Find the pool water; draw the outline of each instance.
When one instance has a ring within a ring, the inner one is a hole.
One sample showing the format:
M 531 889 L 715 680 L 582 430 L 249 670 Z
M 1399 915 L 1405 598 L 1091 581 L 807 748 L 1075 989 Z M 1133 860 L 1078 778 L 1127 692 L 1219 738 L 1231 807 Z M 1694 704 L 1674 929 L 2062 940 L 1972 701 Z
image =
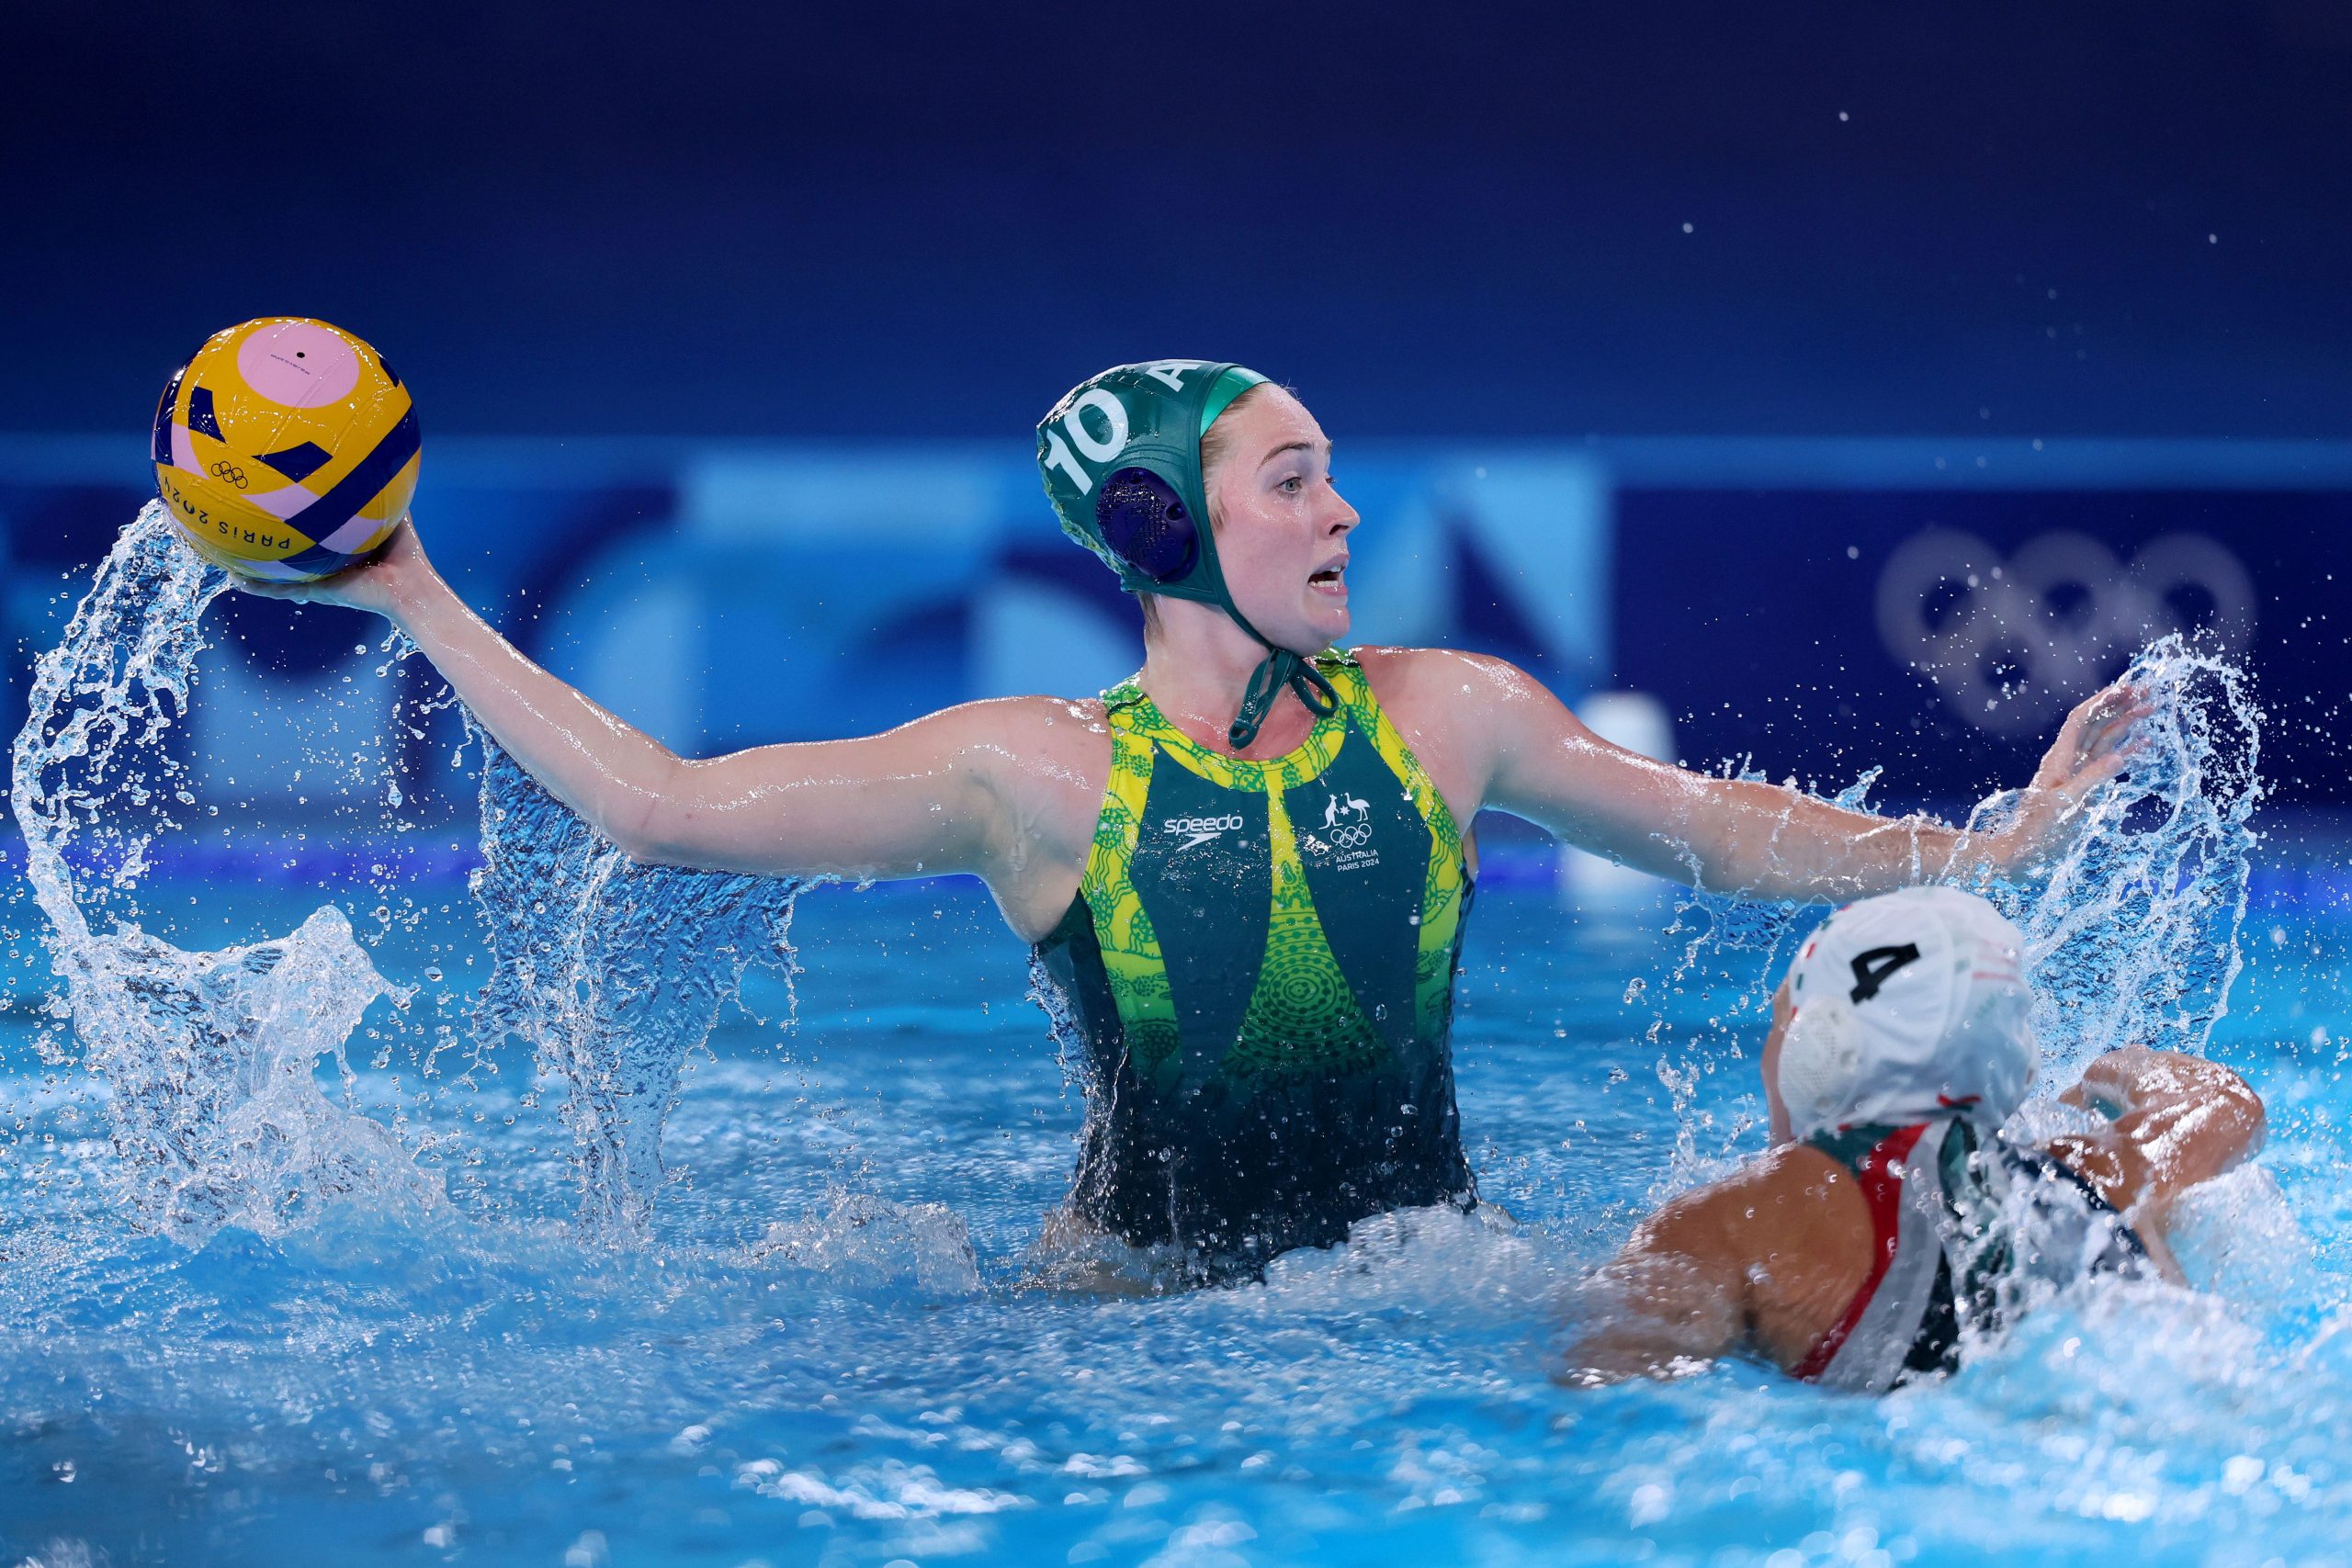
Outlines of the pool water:
M 1455 1042 L 1464 1124 L 1487 1204 L 1369 1220 L 1341 1247 L 1284 1256 L 1257 1285 L 1135 1298 L 1059 1289 L 1037 1250 L 1069 1181 L 1082 1110 L 1013 942 L 971 882 L 816 889 L 628 866 L 493 752 L 481 751 L 482 873 L 471 890 L 401 847 L 413 818 L 379 736 L 320 737 L 329 764 L 385 791 L 379 841 L 275 859 L 237 847 L 259 824 L 198 819 L 173 728 L 200 688 L 204 608 L 223 588 L 152 512 L 123 535 L 59 648 L 40 660 L 11 773 L 24 871 L 0 919 L 0 1562 L 62 1565 L 216 1562 L 1016 1563 L 2064 1562 L 2120 1551 L 2145 1562 L 2335 1561 L 2352 1518 L 2343 1049 L 2351 916 L 2316 877 L 2246 908 L 2259 722 L 2234 671 L 2175 642 L 2134 666 L 2160 696 L 2129 780 L 2095 802 L 2093 829 L 2037 894 L 2003 893 L 2025 931 L 2051 1079 L 2114 1037 L 2207 1048 L 2245 1068 L 2272 1106 L 2269 1151 L 2190 1204 L 2174 1240 L 2204 1292 L 2094 1280 L 2030 1314 L 1951 1379 L 1862 1400 L 1731 1362 L 1682 1381 L 1572 1393 L 1551 1382 L 1584 1274 L 1658 1201 L 1762 1145 L 1754 1063 L 1790 913 L 1704 901 L 1576 911 L 1496 847 L 1466 944 Z
M 1953 1379 L 1873 1400 L 1825 1393 L 1736 1363 L 1679 1382 L 1571 1393 L 1550 1383 L 1568 1285 L 1662 1192 L 1760 1143 L 1753 1079 L 1763 955 L 1709 948 L 1694 965 L 1664 903 L 1581 918 L 1542 887 L 1489 886 L 1470 931 L 1456 1039 L 1464 1124 L 1491 1213 L 1406 1214 L 1365 1224 L 1347 1247 L 1280 1259 L 1264 1284 L 1151 1299 L 1100 1299 L 1042 1289 L 1024 1256 L 1067 1185 L 1080 1110 L 1027 990 L 1023 955 L 973 883 L 811 892 L 797 909 L 797 998 L 763 969 L 684 1078 L 649 1240 L 622 1246 L 580 1224 L 576 1145 L 524 1049 L 434 1051 L 480 981 L 478 917 L 461 887 L 428 888 L 354 927 L 379 970 L 414 997 L 376 1001 L 353 1043 L 347 1089 L 328 1064 L 319 1083 L 402 1138 L 441 1190 L 312 1194 L 276 1235 L 232 1224 L 197 1248 L 131 1230 L 112 1193 L 101 1087 L 38 1054 L 46 979 L 17 902 L 0 1166 L 0 1552 L 11 1562 L 1107 1563 L 2067 1561 L 2120 1551 L 2145 1562 L 2329 1561 L 2352 1520 L 2352 1344 L 2346 1311 L 2343 965 L 2352 924 L 2334 911 L 2253 909 L 2233 1009 L 2213 1040 L 2271 1103 L 2269 1150 L 2194 1216 L 2186 1249 L 2211 1293 L 2101 1282 L 2043 1310 Z M 319 900 L 315 891 L 152 884 L 144 902 L 158 929 L 189 948 L 291 931 Z

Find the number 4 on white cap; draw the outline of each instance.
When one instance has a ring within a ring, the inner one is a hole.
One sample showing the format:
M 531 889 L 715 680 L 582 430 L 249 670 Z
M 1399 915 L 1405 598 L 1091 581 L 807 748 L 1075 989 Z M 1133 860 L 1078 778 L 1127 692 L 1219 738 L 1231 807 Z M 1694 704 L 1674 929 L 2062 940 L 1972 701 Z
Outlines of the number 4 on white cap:
M 1856 955 L 1849 963 L 1856 983 L 1849 993 L 1850 999 L 1857 1004 L 1876 996 L 1884 982 L 1896 972 L 1921 956 L 1917 943 L 1905 943 L 1894 946 L 1884 946 L 1867 950 Z

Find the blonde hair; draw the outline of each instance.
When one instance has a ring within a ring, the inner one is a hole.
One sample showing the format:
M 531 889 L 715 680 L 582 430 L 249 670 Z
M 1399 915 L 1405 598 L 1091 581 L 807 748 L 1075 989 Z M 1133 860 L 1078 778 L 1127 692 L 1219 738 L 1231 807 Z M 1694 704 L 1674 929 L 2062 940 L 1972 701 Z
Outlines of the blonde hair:
M 1224 429 L 1227 418 L 1249 403 L 1260 391 L 1272 383 L 1260 381 L 1245 389 L 1231 400 L 1202 435 L 1200 442 L 1200 461 L 1204 494 L 1209 487 L 1209 477 L 1227 457 L 1231 439 L 1230 432 Z M 1212 525 L 1216 521 L 1212 505 Z

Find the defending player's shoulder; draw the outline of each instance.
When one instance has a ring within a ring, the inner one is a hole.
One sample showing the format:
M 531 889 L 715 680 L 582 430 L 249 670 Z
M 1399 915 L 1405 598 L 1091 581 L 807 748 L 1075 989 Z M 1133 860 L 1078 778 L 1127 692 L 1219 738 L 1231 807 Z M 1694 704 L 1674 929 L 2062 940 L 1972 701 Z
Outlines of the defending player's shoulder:
M 1849 1175 L 1838 1162 L 1808 1144 L 1784 1144 L 1747 1161 L 1724 1177 L 1679 1196 L 1664 1207 L 1654 1223 L 1690 1244 L 1742 1248 L 1764 1244 L 1770 1234 L 1793 1224 L 1809 1227 L 1859 1217 L 1867 1229 L 1867 1213 Z
M 1504 658 L 1453 649 L 1366 647 L 1352 650 L 1384 706 L 1458 729 L 1521 726 L 1539 716 L 1547 723 L 1574 722 L 1558 698 L 1535 677 Z
M 1108 734 L 1103 704 L 1099 697 L 1075 698 L 1034 694 L 980 700 L 948 711 L 969 714 L 984 728 L 1046 744 L 1061 744 L 1090 737 L 1099 741 Z

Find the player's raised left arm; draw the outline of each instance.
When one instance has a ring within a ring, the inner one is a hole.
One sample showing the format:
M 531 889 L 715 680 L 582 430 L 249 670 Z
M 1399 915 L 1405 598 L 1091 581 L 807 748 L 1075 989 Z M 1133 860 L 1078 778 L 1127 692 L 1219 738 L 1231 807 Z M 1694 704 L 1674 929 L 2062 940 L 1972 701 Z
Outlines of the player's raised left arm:
M 1503 660 L 1473 654 L 1431 651 L 1420 678 L 1445 680 L 1453 700 L 1447 710 L 1458 742 L 1483 772 L 1482 803 L 1532 819 L 1573 844 L 1673 880 L 1767 897 L 1844 900 L 1986 867 L 1998 874 L 2026 874 L 2070 841 L 2086 793 L 2126 765 L 2129 727 L 2147 710 L 2138 693 L 2111 687 L 2075 709 L 2003 830 L 1975 835 L 1924 817 L 1887 818 L 1831 805 L 1792 787 L 1708 776 L 1640 756 L 1598 738 L 1538 682 Z

